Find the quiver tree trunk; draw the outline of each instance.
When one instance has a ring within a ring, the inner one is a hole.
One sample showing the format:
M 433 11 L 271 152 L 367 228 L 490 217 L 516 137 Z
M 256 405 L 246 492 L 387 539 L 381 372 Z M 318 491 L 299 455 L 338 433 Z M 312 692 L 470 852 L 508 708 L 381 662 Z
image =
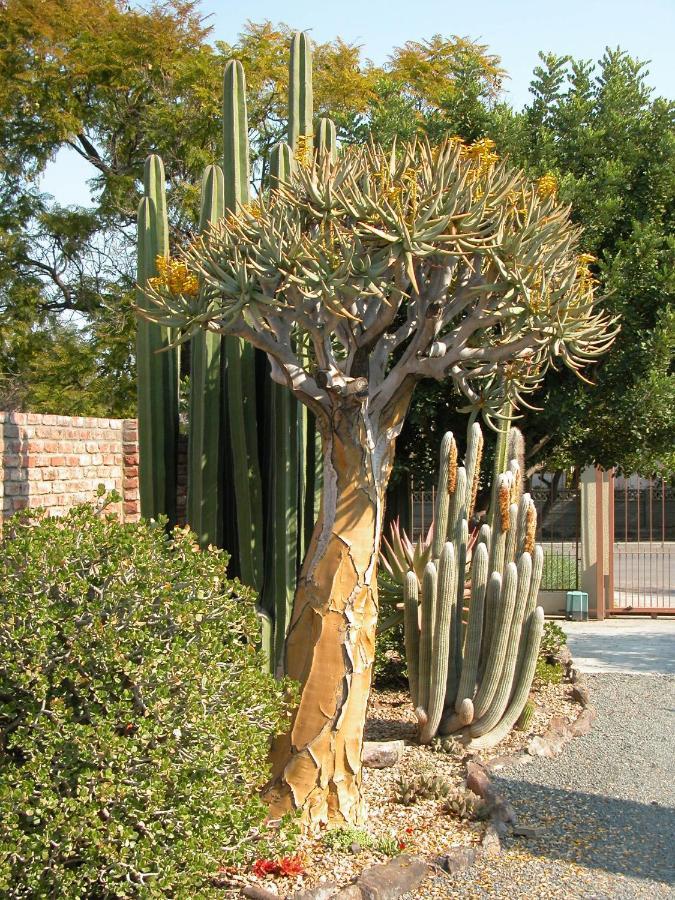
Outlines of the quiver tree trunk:
M 361 406 L 338 409 L 322 431 L 324 464 L 322 507 L 299 578 L 286 645 L 285 674 L 301 684 L 301 698 L 289 732 L 276 739 L 272 751 L 272 778 L 267 793 L 272 815 L 303 808 L 303 817 L 310 826 L 333 820 L 355 823 L 363 820 L 365 812 L 361 795 L 361 757 L 364 726 L 374 658 L 378 606 L 376 576 L 386 487 L 390 473 L 394 442 L 390 432 L 378 440 Z

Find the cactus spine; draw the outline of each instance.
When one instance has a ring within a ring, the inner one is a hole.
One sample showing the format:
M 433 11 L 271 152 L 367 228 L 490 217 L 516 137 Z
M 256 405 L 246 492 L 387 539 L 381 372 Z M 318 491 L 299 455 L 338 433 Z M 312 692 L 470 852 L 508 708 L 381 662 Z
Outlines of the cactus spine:
M 470 555 L 468 521 L 476 496 L 482 447 L 482 434 L 477 424 L 470 425 L 464 466 L 457 466 L 457 446 L 451 433 L 444 435 L 441 446 L 431 557 L 423 575 L 421 611 L 418 607 L 419 586 L 414 572 L 407 573 L 404 594 L 405 639 L 411 692 L 419 724 L 418 739 L 425 744 L 438 734 L 462 733 L 462 739 L 472 747 L 489 746 L 506 735 L 520 715 L 531 686 L 541 634 L 542 610 L 535 607 L 543 564 L 543 551 L 533 543 L 537 516 L 530 496 L 522 492 L 521 467 L 516 458 L 505 459 L 511 445 L 522 453 L 522 445 L 505 422 L 498 444 L 502 467 L 494 474 L 492 525 L 482 524 Z M 468 562 L 470 584 L 468 621 L 464 635 L 461 616 Z
M 201 331 L 192 336 L 190 350 L 191 354 L 189 414 L 187 519 L 203 547 L 220 543 L 220 489 L 220 430 L 219 425 L 223 400 L 221 385 L 221 336 L 212 332 Z M 201 209 L 199 229 L 203 233 L 224 214 L 224 185 L 223 172 L 219 166 L 211 165 L 206 168 L 202 182 Z
M 139 474 L 141 513 L 144 517 L 156 518 L 160 515 L 167 515 L 170 524 L 174 524 L 176 515 L 176 466 L 178 431 L 178 352 L 176 348 L 168 349 L 172 338 L 167 328 L 139 319 L 137 329 L 137 375 L 139 454 L 140 459 Z M 138 212 L 138 242 L 137 283 L 142 288 L 149 278 L 158 276 L 156 257 L 169 258 L 168 224 L 163 163 L 157 155 L 151 155 L 146 159 L 144 175 L 144 195 L 140 202 Z M 137 294 L 137 303 L 140 309 L 146 308 L 148 301 L 140 289 Z

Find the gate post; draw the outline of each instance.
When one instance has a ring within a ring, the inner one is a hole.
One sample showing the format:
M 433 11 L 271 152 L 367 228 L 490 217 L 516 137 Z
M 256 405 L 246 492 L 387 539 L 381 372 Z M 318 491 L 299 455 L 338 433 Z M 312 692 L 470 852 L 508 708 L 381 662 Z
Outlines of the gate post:
M 580 485 L 580 503 L 581 521 L 580 525 L 581 565 L 579 578 L 580 589 L 589 595 L 589 614 L 592 610 L 595 618 L 599 620 L 604 619 L 609 591 L 610 556 L 613 538 L 610 534 L 610 474 L 598 468 L 588 467 L 581 472 Z

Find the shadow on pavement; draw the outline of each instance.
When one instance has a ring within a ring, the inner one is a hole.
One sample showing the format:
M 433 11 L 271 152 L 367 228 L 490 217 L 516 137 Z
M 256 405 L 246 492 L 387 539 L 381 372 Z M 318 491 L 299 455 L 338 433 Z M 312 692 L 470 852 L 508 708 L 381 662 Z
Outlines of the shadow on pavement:
M 537 830 L 535 835 L 527 838 L 513 837 L 507 839 L 509 845 L 519 845 L 534 855 L 574 863 L 616 874 L 675 884 L 675 808 L 549 787 L 502 776 L 494 779 L 497 790 L 507 796 L 514 806 L 520 825 L 533 825 Z

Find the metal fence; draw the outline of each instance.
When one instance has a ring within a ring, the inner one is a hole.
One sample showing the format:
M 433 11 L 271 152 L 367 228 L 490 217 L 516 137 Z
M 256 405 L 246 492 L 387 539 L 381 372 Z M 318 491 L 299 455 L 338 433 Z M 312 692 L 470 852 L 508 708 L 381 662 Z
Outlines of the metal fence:
M 544 549 L 544 568 L 542 580 L 542 590 L 576 590 L 579 584 L 580 552 L 580 493 L 578 487 L 568 487 L 557 489 L 551 485 L 545 486 L 541 485 L 531 490 L 538 516 L 537 539 Z M 412 537 L 415 541 L 421 536 L 425 536 L 432 522 L 435 502 L 435 488 L 427 491 L 412 491 L 410 515 Z
M 610 485 L 610 526 L 613 533 L 613 558 L 611 567 L 610 613 L 658 614 L 675 612 L 675 487 L 664 479 L 648 479 L 632 476 L 627 478 L 616 477 Z

